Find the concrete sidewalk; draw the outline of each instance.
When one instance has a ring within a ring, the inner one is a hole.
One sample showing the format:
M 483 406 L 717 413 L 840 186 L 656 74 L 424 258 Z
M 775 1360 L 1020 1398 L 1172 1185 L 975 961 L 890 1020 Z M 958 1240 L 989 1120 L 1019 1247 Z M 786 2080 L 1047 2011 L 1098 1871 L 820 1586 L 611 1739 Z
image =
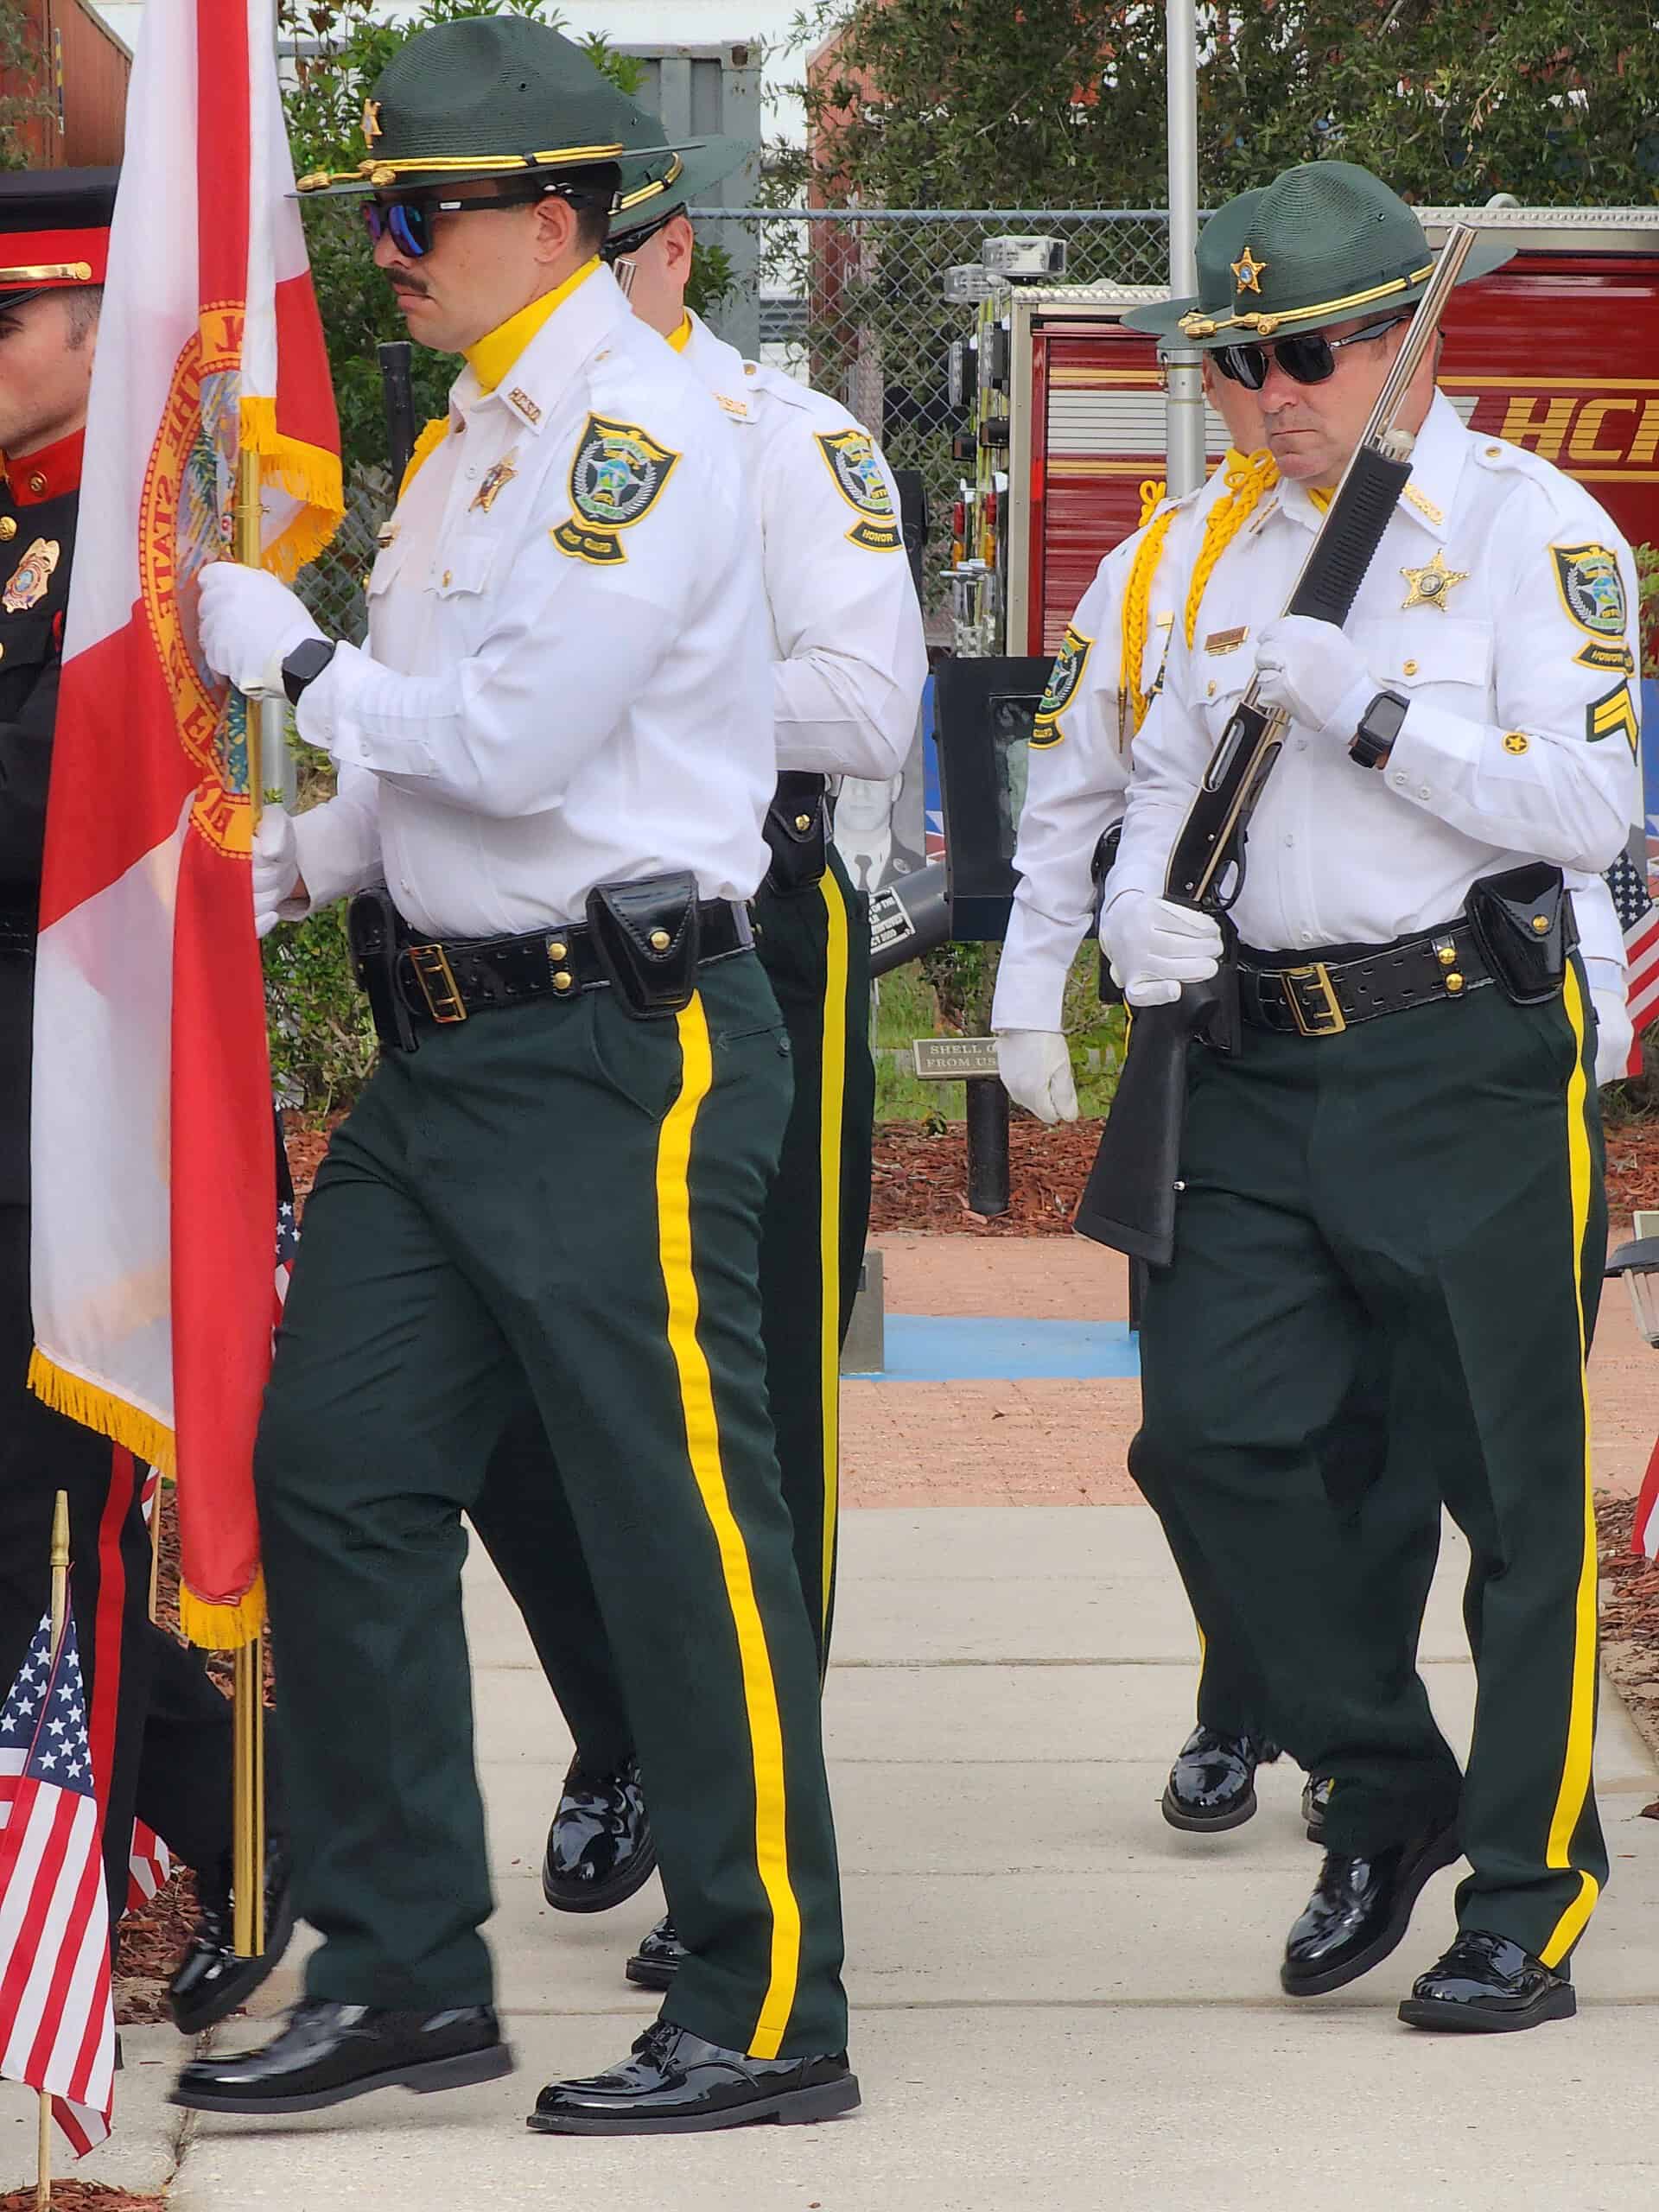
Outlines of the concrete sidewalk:
M 505 2083 L 421 2101 L 395 2092 L 307 2121 L 202 2123 L 190 2133 L 171 2199 L 178 2212 L 318 2212 L 376 2204 L 416 2212 L 598 2202 L 648 2212 L 1179 2212 L 1261 2207 L 1456 2208 L 1456 2212 L 1650 2212 L 1659 2185 L 1649 2102 L 1659 2015 L 1659 1831 L 1637 1815 L 1656 1789 L 1655 1769 L 1614 1700 L 1605 1700 L 1600 1770 L 1616 1876 L 1582 1956 L 1580 2020 L 1519 2037 L 1446 2042 L 1400 2028 L 1393 2007 L 1449 1931 L 1453 1875 L 1437 1878 L 1396 1958 L 1338 1998 L 1294 2007 L 1276 1992 L 1277 1948 L 1318 1865 L 1296 1818 L 1297 1775 L 1267 1771 L 1256 1821 L 1208 1844 L 1168 1830 L 1155 1802 L 1192 1704 L 1191 1628 L 1154 1521 L 1143 1508 L 861 1510 L 848 1516 L 838 1650 L 826 1703 L 845 1871 L 855 2053 L 868 2101 L 860 2116 L 819 2128 L 603 2144 L 533 2137 L 521 2124 L 543 2079 L 613 2061 L 653 2012 L 620 1978 L 625 1951 L 657 1911 L 655 1888 L 620 1912 L 590 1920 L 548 1914 L 533 1871 L 565 1743 L 515 1617 L 481 1559 L 468 1571 L 481 1744 L 500 1904 L 492 1932 L 521 2071 Z M 1424 1648 L 1433 1698 L 1452 1728 L 1465 1731 L 1471 1685 L 1455 1606 L 1461 1551 L 1450 1542 Z

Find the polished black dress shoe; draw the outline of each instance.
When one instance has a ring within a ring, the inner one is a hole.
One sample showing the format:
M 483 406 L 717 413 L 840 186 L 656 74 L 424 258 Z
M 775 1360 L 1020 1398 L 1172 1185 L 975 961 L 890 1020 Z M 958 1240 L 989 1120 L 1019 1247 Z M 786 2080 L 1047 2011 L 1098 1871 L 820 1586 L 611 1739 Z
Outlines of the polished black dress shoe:
M 200 2059 L 182 2069 L 170 2101 L 188 2109 L 238 2114 L 283 2114 L 319 2110 L 387 2087 L 402 2086 L 422 2094 L 496 2079 L 513 2070 L 513 2053 L 502 2039 L 493 2008 L 480 2005 L 422 2014 L 312 1999 L 293 2008 L 281 2033 L 260 2051 Z
M 657 1849 L 635 1761 L 630 1759 L 620 1771 L 600 1775 L 588 1773 L 574 1762 L 565 1778 L 563 1793 L 549 1831 L 542 1872 L 543 1894 L 552 1909 L 570 1912 L 599 1912 L 624 1903 L 643 1885 L 657 1866 Z
M 265 1947 L 257 1957 L 245 1960 L 235 1951 L 233 1910 L 227 1866 L 217 1871 L 219 1878 L 212 1882 L 199 1874 L 200 1916 L 187 1948 L 169 1982 L 167 1997 L 174 2022 L 182 2034 L 195 2036 L 219 2022 L 243 2004 L 262 1986 L 283 1956 L 293 1934 L 296 1916 L 289 1892 L 288 1856 L 280 1840 L 273 1838 L 267 1847 L 265 1874 Z
M 1513 2032 L 1576 2015 L 1576 1995 L 1570 1980 L 1510 1940 L 1480 1930 L 1464 1930 L 1435 1966 L 1414 1982 L 1412 1996 L 1400 2005 L 1399 2018 L 1408 2024 L 1426 2029 L 1471 2032 Z
M 1294 1997 L 1326 1994 L 1358 1978 L 1390 1954 L 1404 1936 L 1418 1895 L 1431 1876 L 1461 1855 L 1454 1830 L 1448 1826 L 1365 1857 L 1328 1852 L 1312 1898 L 1289 1933 L 1281 1976 L 1282 1988 Z
M 634 2043 L 630 2058 L 597 2077 L 555 2082 L 543 2088 L 526 2124 L 533 2131 L 563 2134 L 605 2135 L 700 2132 L 766 2120 L 800 2125 L 855 2110 L 860 2103 L 860 2088 L 843 2051 L 829 2056 L 763 2061 L 711 2044 L 671 2023 L 659 2020 Z
M 1192 1732 L 1173 1767 L 1161 1801 L 1164 1817 L 1170 1825 L 1184 1832 L 1217 1833 L 1234 1828 L 1248 1821 L 1258 1809 L 1254 1783 L 1257 1765 L 1274 1762 L 1280 1755 L 1278 1747 L 1252 1734 L 1223 1735 L 1201 1725 Z
M 634 1986 L 654 1990 L 664 1990 L 671 1986 L 686 1955 L 685 1947 L 677 1936 L 671 1916 L 665 1916 L 642 1942 L 637 1952 L 629 1958 L 625 1969 L 626 1979 Z
M 1323 1847 L 1325 1840 L 1325 1817 L 1333 1786 L 1332 1777 L 1310 1775 L 1305 1784 L 1301 1799 L 1301 1809 L 1308 1840 Z

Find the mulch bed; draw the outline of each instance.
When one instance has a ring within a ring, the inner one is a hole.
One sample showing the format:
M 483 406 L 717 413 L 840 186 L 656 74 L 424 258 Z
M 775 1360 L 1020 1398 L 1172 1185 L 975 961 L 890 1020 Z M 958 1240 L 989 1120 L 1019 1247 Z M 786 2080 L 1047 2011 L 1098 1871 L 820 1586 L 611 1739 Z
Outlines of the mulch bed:
M 870 1229 L 873 1234 L 920 1230 L 1004 1236 L 1065 1235 L 1097 1147 L 1102 1122 L 1088 1119 L 1050 1128 L 1017 1112 L 1010 1124 L 1010 1206 L 1007 1213 L 991 1220 L 968 1209 L 965 1124 L 951 1122 L 938 1132 L 916 1123 L 883 1123 L 876 1128 Z M 1659 1208 L 1659 1118 L 1628 1122 L 1609 1131 L 1607 1141 L 1607 1198 L 1614 1235 L 1627 1234 L 1629 1215 L 1636 1208 Z
M 164 2198 L 161 2195 L 136 2193 L 102 2183 L 54 2178 L 51 2184 L 51 2202 L 54 2212 L 166 2212 Z M 0 2193 L 0 2212 L 35 2212 L 36 2196 L 34 2183 Z
M 1596 1500 L 1601 1589 L 1602 1659 L 1604 1669 L 1649 1748 L 1659 1756 L 1659 1567 L 1630 1550 L 1630 1539 L 1636 1501 L 1606 1497 Z M 1644 1816 L 1659 1820 L 1659 1800 L 1643 1808 Z

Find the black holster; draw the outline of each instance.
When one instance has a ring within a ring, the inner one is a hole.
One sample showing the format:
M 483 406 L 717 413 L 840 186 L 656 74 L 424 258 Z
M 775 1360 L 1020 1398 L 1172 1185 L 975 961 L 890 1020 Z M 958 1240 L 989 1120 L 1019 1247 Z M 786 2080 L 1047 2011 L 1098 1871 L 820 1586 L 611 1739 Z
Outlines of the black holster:
M 1103 947 L 1098 946 L 1100 926 L 1105 902 L 1108 880 L 1118 852 L 1123 825 L 1122 817 L 1102 834 L 1091 855 L 1092 921 L 1098 952 L 1098 997 L 1103 1006 L 1124 1003 L 1122 990 L 1112 980 L 1109 964 Z
M 412 1053 L 418 1049 L 418 1037 L 397 984 L 397 964 L 400 951 L 397 912 L 387 892 L 382 887 L 358 893 L 349 903 L 346 918 L 347 935 L 354 976 L 368 1001 L 372 1017 L 382 1048 Z
M 1562 993 L 1567 959 L 1578 941 L 1576 921 L 1560 867 L 1534 861 L 1502 874 L 1478 880 L 1471 886 L 1466 903 L 1467 918 L 1479 949 L 1497 984 L 1514 1004 L 1532 1005 L 1547 1002 Z
M 767 888 L 784 897 L 811 888 L 820 880 L 826 868 L 829 820 L 826 778 L 804 772 L 781 771 L 764 823 L 764 835 L 772 856 L 766 880 Z
M 663 1019 L 683 1010 L 694 995 L 700 951 L 701 920 L 696 878 L 688 871 L 639 881 L 597 886 L 588 893 L 585 913 L 600 963 L 626 1011 L 636 1020 Z

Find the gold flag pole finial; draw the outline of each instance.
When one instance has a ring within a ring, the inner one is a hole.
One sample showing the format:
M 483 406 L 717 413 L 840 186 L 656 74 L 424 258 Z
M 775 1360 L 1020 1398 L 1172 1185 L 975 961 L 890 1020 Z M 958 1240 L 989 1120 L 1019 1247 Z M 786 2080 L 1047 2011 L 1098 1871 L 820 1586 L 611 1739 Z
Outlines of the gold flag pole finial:
M 50 1612 L 52 1662 L 54 1665 L 61 1645 L 68 1610 L 68 1573 L 71 1557 L 68 1495 L 61 1490 L 55 1494 L 50 1552 Z M 52 2097 L 49 2092 L 38 2092 L 37 2177 L 35 2190 L 36 2212 L 49 2212 L 52 2194 L 51 2167 Z

